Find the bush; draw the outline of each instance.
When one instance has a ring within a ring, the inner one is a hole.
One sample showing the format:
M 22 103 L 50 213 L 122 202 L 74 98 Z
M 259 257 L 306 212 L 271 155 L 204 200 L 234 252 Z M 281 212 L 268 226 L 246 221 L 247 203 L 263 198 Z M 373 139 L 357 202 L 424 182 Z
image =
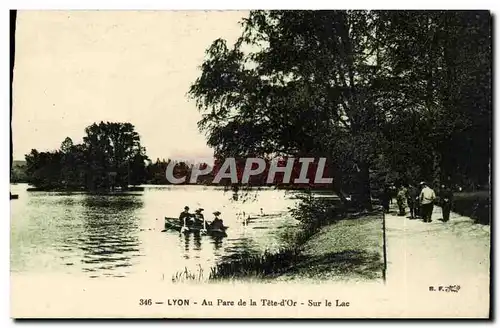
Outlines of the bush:
M 490 208 L 490 197 L 489 192 L 482 191 L 484 192 L 477 192 L 457 193 L 454 198 L 453 210 L 458 213 L 462 215 L 471 217 L 475 222 L 488 225 L 490 222 L 491 213 Z
M 337 222 L 341 217 L 343 211 L 340 202 L 325 198 L 315 198 L 309 194 L 309 195 L 302 197 L 302 201 L 295 208 L 291 209 L 291 215 L 296 219 L 302 223 L 305 232 L 310 235 L 315 233 L 322 227 L 329 224 Z

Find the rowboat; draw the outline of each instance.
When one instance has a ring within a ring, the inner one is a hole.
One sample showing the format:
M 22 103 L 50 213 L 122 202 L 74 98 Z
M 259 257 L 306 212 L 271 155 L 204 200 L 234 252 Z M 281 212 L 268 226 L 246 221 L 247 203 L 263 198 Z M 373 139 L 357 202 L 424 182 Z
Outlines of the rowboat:
M 194 225 L 186 227 L 180 224 L 179 219 L 173 218 L 165 217 L 165 230 L 172 230 L 187 233 L 205 233 L 209 235 L 218 236 L 227 236 L 226 231 L 229 227 L 224 225 L 223 229 L 215 229 L 208 226 L 206 230 L 204 230 L 202 225 Z

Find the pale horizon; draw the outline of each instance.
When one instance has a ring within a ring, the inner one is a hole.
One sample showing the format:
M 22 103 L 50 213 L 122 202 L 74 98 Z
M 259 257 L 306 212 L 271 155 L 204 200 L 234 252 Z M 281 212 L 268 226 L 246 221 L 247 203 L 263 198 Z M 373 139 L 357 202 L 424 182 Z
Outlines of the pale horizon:
M 16 52 L 14 76 L 12 126 L 14 160 L 21 160 L 33 149 L 40 151 L 58 150 L 64 138 L 69 137 L 76 143 L 82 142 L 85 127 L 95 122 L 129 122 L 134 125 L 148 156 L 151 160 L 183 157 L 192 158 L 213 157 L 213 150 L 206 145 L 206 139 L 196 126 L 201 116 L 193 102 L 186 97 L 189 87 L 201 73 L 199 67 L 203 62 L 205 51 L 216 38 L 223 38 L 232 43 L 241 35 L 241 29 L 238 23 L 248 13 L 244 11 L 19 11 L 16 32 Z

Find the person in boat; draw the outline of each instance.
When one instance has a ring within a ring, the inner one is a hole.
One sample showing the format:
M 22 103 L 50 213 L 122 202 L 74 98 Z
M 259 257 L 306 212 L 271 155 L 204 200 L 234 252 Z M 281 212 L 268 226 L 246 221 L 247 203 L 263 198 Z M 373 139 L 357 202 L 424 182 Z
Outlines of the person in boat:
M 194 225 L 203 227 L 204 223 L 204 216 L 202 212 L 205 210 L 202 208 L 200 208 L 195 211 L 194 220 Z
M 193 215 L 194 214 L 189 213 L 189 208 L 190 207 L 186 206 L 184 207 L 184 211 L 180 213 L 179 218 L 179 222 L 181 226 L 186 226 L 190 225 L 190 220 Z
M 212 222 L 210 224 L 209 228 L 215 230 L 223 230 L 224 228 L 223 220 L 219 218 L 219 215 L 222 213 L 218 211 L 217 211 L 212 214 L 214 214 L 214 218 Z

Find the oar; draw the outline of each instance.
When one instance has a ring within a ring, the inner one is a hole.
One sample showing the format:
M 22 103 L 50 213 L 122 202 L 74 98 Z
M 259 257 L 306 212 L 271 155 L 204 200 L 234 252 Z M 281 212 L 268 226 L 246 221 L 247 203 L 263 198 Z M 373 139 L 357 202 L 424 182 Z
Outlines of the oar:
M 203 234 L 207 234 L 206 222 L 205 217 L 203 214 L 203 230 L 202 228 L 200 232 Z

